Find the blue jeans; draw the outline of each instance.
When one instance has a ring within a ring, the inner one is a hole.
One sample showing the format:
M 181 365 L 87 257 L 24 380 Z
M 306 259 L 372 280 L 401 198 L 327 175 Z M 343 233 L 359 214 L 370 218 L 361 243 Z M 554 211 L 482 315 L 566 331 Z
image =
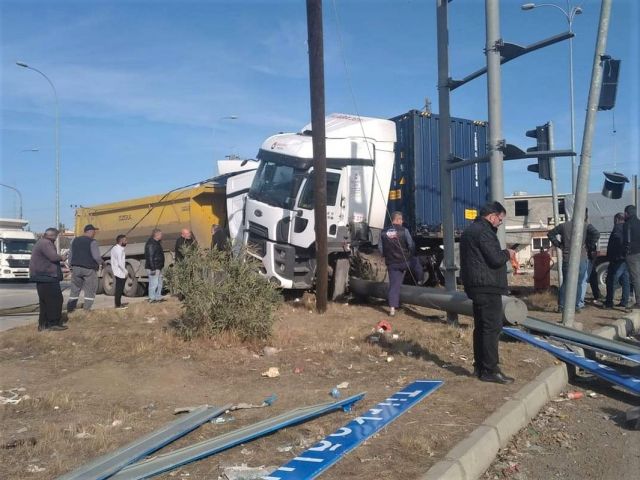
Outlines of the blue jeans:
M 578 283 L 576 295 L 576 308 L 584 308 L 584 292 L 586 291 L 586 287 L 588 276 L 588 271 L 587 269 L 589 261 L 585 258 L 580 260 L 578 276 Z M 568 261 L 563 261 L 562 269 L 563 277 L 563 282 L 559 290 L 559 299 L 558 299 L 560 308 L 564 308 L 564 300 L 568 270 Z
M 152 270 L 147 270 L 149 282 L 148 288 L 148 292 L 149 300 L 160 300 L 162 296 L 161 294 L 162 290 L 163 282 L 162 271 L 160 270 L 150 271 Z M 150 273 L 155 272 L 153 275 Z
M 621 303 L 625 306 L 628 304 L 630 295 L 630 282 L 629 273 L 626 262 L 623 260 L 618 261 L 610 261 L 607 271 L 607 293 L 605 302 L 605 306 L 612 307 L 614 294 L 619 282 L 622 287 L 622 294 Z

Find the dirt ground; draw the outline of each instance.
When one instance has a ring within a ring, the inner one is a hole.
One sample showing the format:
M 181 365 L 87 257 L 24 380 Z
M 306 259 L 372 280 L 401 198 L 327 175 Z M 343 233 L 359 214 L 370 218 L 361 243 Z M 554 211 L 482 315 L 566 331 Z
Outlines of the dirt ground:
M 279 466 L 388 395 L 416 379 L 442 379 L 443 387 L 344 458 L 321 477 L 328 479 L 417 478 L 513 394 L 556 360 L 541 350 L 511 341 L 500 342 L 502 368 L 518 380 L 510 387 L 483 383 L 472 377 L 471 319 L 462 316 L 460 328 L 448 327 L 441 311 L 407 307 L 390 320 L 381 301 L 364 304 L 331 304 L 327 313 L 321 317 L 310 311 L 311 304 L 287 302 L 280 307 L 273 337 L 267 344 L 244 345 L 231 338 L 185 342 L 173 335 L 168 323 L 180 315 L 180 305 L 174 298 L 160 305 L 136 304 L 124 311 L 106 310 L 73 314 L 66 332 L 37 333 L 33 327 L 18 328 L 0 335 L 0 396 L 12 389 L 22 400 L 18 404 L 0 406 L 0 461 L 5 479 L 51 479 L 124 444 L 174 419 L 173 408 L 202 404 L 219 405 L 242 402 L 257 403 L 274 393 L 278 398 L 272 407 L 232 412 L 233 422 L 206 425 L 168 446 L 162 452 L 203 440 L 303 405 L 311 405 L 332 400 L 328 392 L 339 383 L 348 382 L 349 387 L 341 391 L 343 397 L 366 390 L 367 394 L 351 413 L 333 413 L 186 466 L 157 478 L 218 478 L 224 467 L 241 464 Z M 382 319 L 389 320 L 398 339 L 380 343 L 370 343 L 372 328 Z M 589 308 L 579 315 L 590 321 L 613 321 L 617 312 Z M 279 368 L 279 378 L 265 378 L 260 375 L 270 367 Z M 277 354 L 264 355 L 264 346 L 276 347 Z M 558 320 L 559 314 L 547 313 Z
M 603 381 L 580 376 L 570 382 L 567 392 L 579 392 L 584 395 L 582 399 L 570 400 L 563 395 L 546 406 L 535 419 L 514 438 L 506 448 L 502 449 L 491 467 L 484 475 L 483 480 L 505 479 L 518 480 L 533 480 L 559 478 L 565 480 L 636 480 L 640 471 L 640 431 L 630 429 L 625 422 L 625 412 L 633 407 L 640 405 L 640 399 Z M 591 306 L 592 298 L 589 291 L 586 296 L 587 306 L 575 319 L 585 331 L 592 331 L 607 325 L 626 314 L 623 309 L 604 310 Z M 531 316 L 557 322 L 561 315 L 552 313 L 556 302 L 553 294 L 527 294 L 525 285 L 522 297 L 529 303 Z M 627 373 L 640 377 L 640 367 L 628 365 Z M 640 336 L 635 336 L 626 340 L 640 346 Z

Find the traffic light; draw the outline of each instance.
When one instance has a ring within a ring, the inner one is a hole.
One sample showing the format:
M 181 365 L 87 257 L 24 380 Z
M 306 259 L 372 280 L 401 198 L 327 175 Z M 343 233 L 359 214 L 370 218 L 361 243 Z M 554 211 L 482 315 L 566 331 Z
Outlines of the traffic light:
M 526 132 L 526 137 L 535 138 L 537 142 L 536 147 L 527 148 L 527 152 L 544 152 L 549 151 L 549 123 L 541 126 L 537 126 L 534 130 L 530 130 Z M 539 178 L 546 180 L 551 180 L 550 157 L 538 157 L 538 162 L 539 163 L 527 166 L 528 171 L 534 172 L 538 173 Z

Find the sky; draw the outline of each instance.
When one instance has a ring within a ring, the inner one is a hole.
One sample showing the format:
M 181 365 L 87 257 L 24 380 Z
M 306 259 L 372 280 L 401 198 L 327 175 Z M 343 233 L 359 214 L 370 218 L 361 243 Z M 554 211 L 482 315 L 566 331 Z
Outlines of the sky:
M 216 161 L 230 154 L 253 159 L 264 139 L 275 133 L 300 130 L 310 119 L 305 1 L 301 0 L 0 0 L 0 128 L 1 182 L 21 190 L 24 212 L 33 230 L 40 231 L 55 222 L 55 104 L 52 89 L 41 75 L 15 65 L 18 60 L 43 71 L 54 83 L 59 99 L 61 221 L 72 227 L 75 206 L 87 206 L 163 192 L 216 175 Z M 413 109 L 423 109 L 428 98 L 434 112 L 438 112 L 435 0 L 324 0 L 326 111 L 390 118 Z M 606 53 L 622 60 L 616 109 L 597 113 L 589 191 L 601 190 L 604 171 L 619 171 L 629 176 L 639 171 L 640 1 L 614 0 Z M 535 144 L 524 132 L 549 121 L 554 122 L 556 149 L 570 148 L 569 45 L 566 41 L 514 60 L 502 67 L 503 137 L 524 149 Z M 485 65 L 484 1 L 455 0 L 449 4 L 450 68 L 452 78 L 461 78 Z M 576 148 L 580 152 L 601 1 L 587 0 L 579 3 L 584 12 L 574 20 Z M 527 45 L 567 30 L 567 20 L 559 10 L 546 6 L 522 12 L 519 1 L 501 0 L 501 35 L 507 42 Z M 451 93 L 452 115 L 477 120 L 487 120 L 486 80 L 484 75 Z M 528 160 L 505 162 L 505 192 L 549 193 L 551 184 L 526 171 Z M 0 218 L 17 216 L 17 194 L 1 187 Z M 559 192 L 569 192 L 571 181 L 570 159 L 557 159 Z

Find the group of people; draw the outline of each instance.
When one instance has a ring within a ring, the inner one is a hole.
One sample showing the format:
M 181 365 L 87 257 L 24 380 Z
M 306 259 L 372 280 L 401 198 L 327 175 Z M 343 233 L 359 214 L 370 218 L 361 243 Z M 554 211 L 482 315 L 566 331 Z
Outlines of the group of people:
M 473 334 L 474 374 L 481 381 L 503 384 L 513 383 L 514 379 L 504 374 L 499 367 L 498 339 L 503 326 L 502 295 L 508 294 L 507 263 L 515 261 L 515 250 L 501 248 L 497 235 L 497 230 L 504 220 L 507 210 L 498 202 L 490 202 L 481 208 L 478 217 L 464 231 L 460 239 L 460 276 L 465 292 L 473 304 L 474 330 Z M 623 290 L 620 306 L 629 307 L 630 283 L 635 293 L 635 308 L 640 308 L 640 224 L 635 207 L 630 205 L 614 217 L 614 227 L 609 239 L 607 254 L 609 264 L 607 274 L 607 292 L 603 307 L 612 308 L 616 284 L 621 283 Z M 391 226 L 382 232 L 379 248 L 387 266 L 389 281 L 388 299 L 389 313 L 392 317 L 399 306 L 400 289 L 407 271 L 411 271 L 415 284 L 423 283 L 423 270 L 415 254 L 415 245 L 408 230 L 403 227 L 402 212 L 393 212 Z M 579 282 L 576 303 L 576 312 L 583 308 L 586 285 L 593 269 L 593 261 L 597 252 L 599 233 L 588 221 L 587 213 L 582 225 L 583 231 L 579 272 Z M 564 279 L 567 273 L 571 239 L 574 222 L 568 221 L 557 226 L 547 233 L 551 243 L 562 250 Z M 559 291 L 559 310 L 563 309 L 566 286 L 563 281 Z
M 57 252 L 55 243 L 60 231 L 54 228 L 48 228 L 34 246 L 30 261 L 30 280 L 35 282 L 39 301 L 39 315 L 38 330 L 60 331 L 67 329 L 62 317 L 63 297 L 60 283 L 63 278 L 63 264 L 67 264 L 71 272 L 71 285 L 67 305 L 67 313 L 71 313 L 77 308 L 80 295 L 84 291 L 83 310 L 91 310 L 99 284 L 98 272 L 105 264 L 95 237 L 98 230 L 93 224 L 87 224 L 83 230 L 83 235 L 76 237 L 72 242 L 68 253 L 62 255 Z M 161 230 L 156 228 L 152 232 L 144 247 L 145 265 L 148 277 L 148 299 L 150 303 L 162 302 L 163 272 L 165 265 L 165 253 L 161 242 L 163 234 Z M 116 244 L 110 248 L 110 265 L 114 280 L 114 295 L 115 309 L 127 309 L 127 304 L 121 303 L 128 277 L 136 273 L 127 265 L 126 258 L 127 235 L 121 234 L 116 236 Z M 183 260 L 187 249 L 198 245 L 191 231 L 185 228 L 177 239 L 174 250 L 174 258 L 176 262 Z M 211 249 L 225 250 L 228 248 L 228 239 L 224 228 L 219 225 L 212 225 Z
M 614 308 L 614 293 L 619 284 L 622 288 L 622 297 L 617 306 L 627 309 L 632 307 L 640 308 L 640 297 L 638 293 L 640 289 L 640 224 L 635 205 L 628 205 L 623 212 L 618 213 L 613 217 L 614 225 L 608 241 L 606 256 L 608 262 L 606 288 L 606 294 L 602 307 L 607 308 Z M 598 280 L 594 267 L 594 262 L 597 252 L 600 233 L 589 223 L 587 210 L 583 224 L 583 239 L 580 248 L 580 259 L 575 311 L 580 312 L 585 305 L 585 296 L 588 282 L 590 283 L 595 303 L 599 302 L 600 294 L 598 286 Z M 568 263 L 571 250 L 571 239 L 574 221 L 568 221 L 558 225 L 548 232 L 548 237 L 553 245 L 561 250 L 563 262 L 562 266 L 563 280 L 559 290 L 558 301 L 558 311 L 562 311 L 564 307 Z M 635 304 L 630 304 L 631 289 L 635 292 Z
M 465 292 L 473 302 L 474 328 L 473 340 L 474 354 L 474 375 L 482 381 L 497 383 L 512 383 L 514 379 L 504 374 L 499 367 L 498 340 L 502 327 L 502 295 L 508 294 L 507 269 L 506 263 L 515 258 L 515 251 L 501 248 L 496 232 L 506 215 L 506 209 L 498 202 L 492 202 L 482 207 L 477 218 L 463 233 L 460 240 L 461 278 Z M 387 266 L 389 281 L 388 300 L 390 309 L 389 313 L 392 317 L 399 306 L 400 289 L 407 271 L 411 272 L 415 284 L 423 284 L 423 269 L 415 254 L 415 245 L 409 232 L 403 225 L 403 217 L 401 212 L 394 212 L 391 216 L 391 226 L 382 232 L 379 248 Z

